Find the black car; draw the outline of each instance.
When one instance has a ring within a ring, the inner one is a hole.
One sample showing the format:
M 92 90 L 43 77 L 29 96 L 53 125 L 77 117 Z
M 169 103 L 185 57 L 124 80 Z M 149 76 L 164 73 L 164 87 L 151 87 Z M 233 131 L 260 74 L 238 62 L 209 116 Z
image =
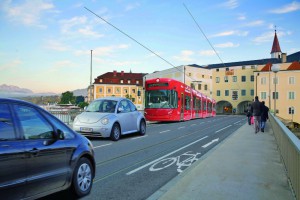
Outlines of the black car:
M 90 193 L 95 175 L 95 164 L 93 147 L 90 141 L 82 135 L 78 134 L 54 116 L 38 106 L 24 101 L 13 99 L 0 98 L 0 195 L 1 199 L 35 199 L 60 191 L 65 190 L 70 195 L 75 198 L 84 196 Z

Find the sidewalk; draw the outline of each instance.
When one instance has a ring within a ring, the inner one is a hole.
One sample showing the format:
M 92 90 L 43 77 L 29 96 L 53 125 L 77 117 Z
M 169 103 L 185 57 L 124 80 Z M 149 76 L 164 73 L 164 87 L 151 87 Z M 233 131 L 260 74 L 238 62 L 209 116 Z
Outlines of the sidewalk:
M 280 159 L 279 153 L 270 123 L 267 123 L 266 128 L 264 133 L 260 132 L 255 135 L 253 125 L 245 124 L 214 149 L 209 152 L 189 168 L 175 178 L 147 199 L 149 200 L 159 199 L 162 200 L 197 200 L 257 200 L 268 199 L 277 200 L 293 200 L 295 199 L 290 188 L 283 164 Z

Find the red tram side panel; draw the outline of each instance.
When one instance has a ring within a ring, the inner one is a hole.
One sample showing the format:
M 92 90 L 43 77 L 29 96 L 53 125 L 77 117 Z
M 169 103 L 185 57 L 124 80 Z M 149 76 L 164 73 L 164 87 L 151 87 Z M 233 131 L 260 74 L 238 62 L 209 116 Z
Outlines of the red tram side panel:
M 145 81 L 145 104 L 144 115 L 148 121 L 184 121 L 197 118 L 201 118 L 215 116 L 213 106 L 215 101 L 212 99 L 208 99 L 205 95 L 178 81 L 173 79 L 165 78 L 158 78 L 154 79 L 150 79 Z

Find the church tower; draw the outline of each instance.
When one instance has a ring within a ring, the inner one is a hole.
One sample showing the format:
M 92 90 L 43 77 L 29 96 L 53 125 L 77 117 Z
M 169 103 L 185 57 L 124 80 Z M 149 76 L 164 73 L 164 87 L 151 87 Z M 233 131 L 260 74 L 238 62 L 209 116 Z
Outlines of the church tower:
M 275 28 L 275 34 L 273 42 L 273 44 L 271 52 L 271 58 L 276 58 L 281 59 L 282 52 L 281 51 L 277 35 L 276 30 Z

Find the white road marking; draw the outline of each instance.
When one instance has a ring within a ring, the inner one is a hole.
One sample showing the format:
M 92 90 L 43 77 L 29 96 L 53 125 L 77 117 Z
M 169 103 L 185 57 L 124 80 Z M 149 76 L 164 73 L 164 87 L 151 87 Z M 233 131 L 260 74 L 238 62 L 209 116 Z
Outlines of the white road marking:
M 96 148 L 98 148 L 111 145 L 113 143 L 109 143 L 107 144 L 98 146 L 94 146 L 94 150 Z
M 180 127 L 177 129 L 182 129 L 186 127 L 184 126 Z
M 126 174 L 126 175 L 130 175 L 138 171 L 155 163 L 162 159 L 171 155 L 177 152 L 194 144 L 208 137 L 209 136 L 205 136 L 205 137 L 199 139 L 189 144 L 182 147 L 159 158 L 144 165 L 131 171 L 127 173 Z
M 232 126 L 233 125 L 228 125 L 228 126 L 221 129 L 215 132 L 216 133 L 217 133 L 223 130 Z
M 195 126 L 197 124 L 191 124 L 191 126 Z
M 205 148 L 209 146 L 214 143 L 219 141 L 219 138 L 215 139 L 208 143 L 202 146 L 204 148 Z
M 241 121 L 241 120 L 234 123 L 235 124 L 242 122 Z
M 141 139 L 148 136 L 149 135 L 145 135 L 143 136 L 132 138 L 130 139 L 132 140 Z
M 160 133 L 170 132 L 169 131 L 171 130 L 167 130 L 159 132 Z

